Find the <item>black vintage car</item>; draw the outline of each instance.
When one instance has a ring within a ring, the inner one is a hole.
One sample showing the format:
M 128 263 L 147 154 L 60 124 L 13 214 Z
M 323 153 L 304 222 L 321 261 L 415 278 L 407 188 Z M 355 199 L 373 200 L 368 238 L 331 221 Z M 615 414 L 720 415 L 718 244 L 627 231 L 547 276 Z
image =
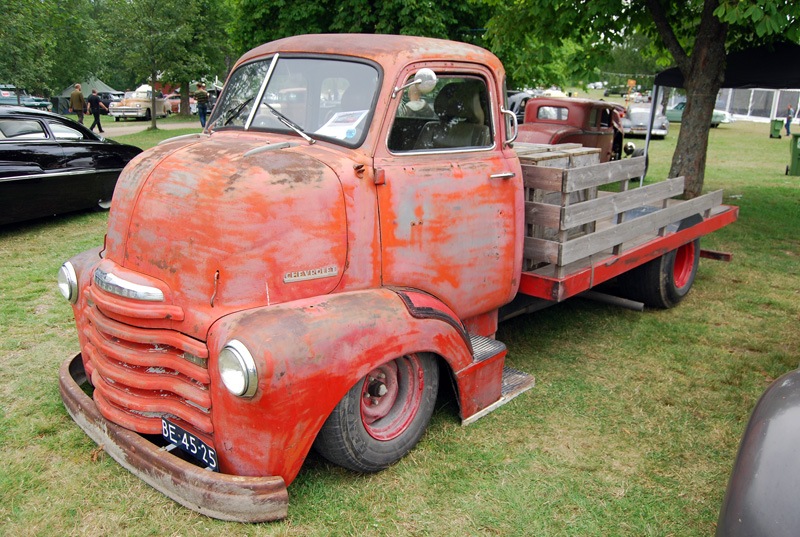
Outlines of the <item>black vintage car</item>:
M 0 106 L 0 225 L 89 208 L 108 209 L 119 173 L 131 159 L 141 152 L 139 148 L 103 139 L 76 122 L 55 114 L 21 107 Z

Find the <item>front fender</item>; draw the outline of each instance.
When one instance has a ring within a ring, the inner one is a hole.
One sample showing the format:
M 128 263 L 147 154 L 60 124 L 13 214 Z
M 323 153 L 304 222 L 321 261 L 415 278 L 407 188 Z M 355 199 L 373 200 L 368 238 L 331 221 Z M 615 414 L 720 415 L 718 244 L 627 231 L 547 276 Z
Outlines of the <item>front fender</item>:
M 212 326 L 208 340 L 214 439 L 223 472 L 249 476 L 278 475 L 289 484 L 297 474 L 319 430 L 335 406 L 356 382 L 377 366 L 402 355 L 414 352 L 431 352 L 443 357 L 456 372 L 464 369 L 472 360 L 471 350 L 465 333 L 456 319 L 447 313 L 446 307 L 436 308 L 435 298 L 426 303 L 419 293 L 399 293 L 385 288 L 316 297 L 242 312 L 224 317 Z M 236 397 L 224 388 L 218 372 L 217 361 L 220 350 L 231 338 L 241 341 L 253 355 L 258 373 L 258 390 L 251 399 Z
M 761 397 L 754 410 L 743 436 L 720 512 L 716 533 L 717 537 L 767 536 L 771 537 L 796 536 L 800 527 L 800 512 L 797 508 L 797 499 L 800 494 L 800 458 L 797 453 L 800 437 L 800 370 L 795 370 L 774 381 Z

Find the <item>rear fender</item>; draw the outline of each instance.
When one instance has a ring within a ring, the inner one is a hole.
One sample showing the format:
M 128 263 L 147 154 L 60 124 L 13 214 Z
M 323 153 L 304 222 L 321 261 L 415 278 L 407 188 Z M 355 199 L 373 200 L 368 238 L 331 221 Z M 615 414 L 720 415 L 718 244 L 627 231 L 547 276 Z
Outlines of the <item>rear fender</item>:
M 430 352 L 442 357 L 455 372 L 465 368 L 472 360 L 471 348 L 465 332 L 451 310 L 431 297 L 420 292 L 377 289 L 316 297 L 242 312 L 224 317 L 212 327 L 208 340 L 214 439 L 223 472 L 249 476 L 278 475 L 289 484 L 297 474 L 319 430 L 335 406 L 356 382 L 374 368 L 397 357 L 414 352 Z M 233 338 L 242 342 L 254 357 L 258 374 L 258 390 L 252 398 L 240 398 L 229 393 L 222 384 L 217 367 L 218 355 L 223 346 Z

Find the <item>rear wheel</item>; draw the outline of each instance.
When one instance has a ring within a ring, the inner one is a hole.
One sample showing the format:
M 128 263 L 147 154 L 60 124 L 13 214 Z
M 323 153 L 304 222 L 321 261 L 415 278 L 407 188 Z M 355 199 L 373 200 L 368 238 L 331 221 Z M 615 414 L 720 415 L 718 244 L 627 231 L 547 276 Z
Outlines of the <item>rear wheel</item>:
M 439 371 L 435 356 L 420 353 L 403 356 L 377 367 L 355 385 L 338 404 L 320 431 L 314 445 L 318 452 L 331 462 L 349 469 L 362 472 L 375 472 L 386 468 L 396 462 L 415 446 L 422 436 L 432 415 L 438 390 Z
M 621 276 L 622 293 L 628 298 L 641 302 L 650 307 L 665 309 L 673 307 L 679 303 L 687 295 L 693 284 L 699 263 L 700 252 L 699 239 L 696 239 Z

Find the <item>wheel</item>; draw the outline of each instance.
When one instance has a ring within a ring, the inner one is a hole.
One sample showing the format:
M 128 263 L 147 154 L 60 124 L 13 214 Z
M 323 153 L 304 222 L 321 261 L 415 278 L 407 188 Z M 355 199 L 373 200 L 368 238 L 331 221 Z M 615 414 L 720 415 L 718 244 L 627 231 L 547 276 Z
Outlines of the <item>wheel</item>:
M 148 107 L 146 110 L 145 118 L 144 116 L 145 121 L 147 121 L 151 120 L 151 111 Z
M 386 468 L 398 461 L 415 446 L 422 436 L 432 415 L 438 390 L 439 371 L 435 356 L 419 353 L 400 357 L 374 369 L 352 387 L 338 404 L 321 429 L 314 444 L 315 449 L 324 457 L 335 464 L 358 472 L 375 472 Z
M 647 306 L 655 308 L 667 309 L 675 306 L 687 295 L 693 284 L 699 263 L 700 253 L 699 238 L 624 274 L 620 277 L 621 291 L 626 297 L 643 303 Z
M 120 117 L 116 116 L 115 117 L 114 116 L 115 122 L 119 122 L 120 121 Z

